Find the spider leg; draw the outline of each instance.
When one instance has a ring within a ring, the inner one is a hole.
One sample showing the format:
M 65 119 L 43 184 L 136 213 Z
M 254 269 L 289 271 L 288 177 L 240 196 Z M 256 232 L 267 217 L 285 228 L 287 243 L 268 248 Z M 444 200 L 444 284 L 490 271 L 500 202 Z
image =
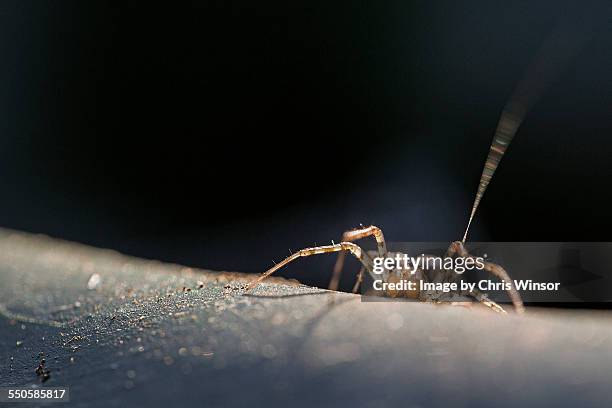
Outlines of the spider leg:
M 484 270 L 490 273 L 500 279 L 510 283 L 510 287 L 507 291 L 517 313 L 523 314 L 525 310 L 521 297 L 515 286 L 514 282 L 510 277 L 504 268 L 497 264 L 484 261 Z M 462 242 L 456 241 L 451 244 L 447 252 L 452 255 L 455 254 L 467 258 L 474 258 L 465 248 Z
M 259 283 L 279 269 L 298 258 L 303 257 L 332 252 L 343 252 L 348 251 L 360 261 L 365 269 L 371 272 L 373 267 L 373 264 L 371 259 L 367 253 L 354 243 L 348 242 L 342 242 L 334 245 L 312 247 L 303 249 L 293 254 L 271 268 L 249 284 L 245 290 L 248 291 L 256 287 Z
M 365 269 L 363 266 L 360 269 L 359 273 L 358 271 L 357 279 L 352 290 L 352 293 L 357 293 L 358 290 L 363 280 Z
M 488 299 L 487 295 L 482 293 L 479 291 L 473 290 L 475 291 L 470 291 L 469 294 L 481 303 L 486 306 L 490 308 L 494 311 L 498 313 L 507 314 L 507 313 L 500 305 L 493 301 L 489 299 Z
M 352 242 L 373 235 L 376 240 L 378 253 L 380 257 L 386 257 L 387 251 L 384 236 L 381 229 L 373 225 L 371 226 L 350 230 L 343 233 L 341 240 L 343 242 Z M 333 271 L 332 277 L 329 284 L 328 289 L 337 291 L 339 283 L 345 259 L 345 252 L 339 252 Z

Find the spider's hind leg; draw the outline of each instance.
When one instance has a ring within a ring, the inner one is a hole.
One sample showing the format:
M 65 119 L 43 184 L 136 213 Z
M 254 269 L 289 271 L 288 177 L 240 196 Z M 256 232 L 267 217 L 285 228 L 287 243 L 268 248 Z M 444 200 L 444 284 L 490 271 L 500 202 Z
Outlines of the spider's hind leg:
M 385 257 L 387 253 L 386 243 L 381 229 L 373 225 L 369 226 L 347 231 L 343 233 L 341 240 L 343 242 L 352 242 L 373 235 L 377 243 L 378 256 Z M 339 252 L 333 271 L 332 277 L 328 286 L 328 289 L 337 291 L 345 259 L 345 252 Z
M 359 271 L 357 277 L 357 279 L 352 290 L 352 293 L 357 293 L 362 282 L 363 282 L 364 276 L 365 268 L 362 266 Z

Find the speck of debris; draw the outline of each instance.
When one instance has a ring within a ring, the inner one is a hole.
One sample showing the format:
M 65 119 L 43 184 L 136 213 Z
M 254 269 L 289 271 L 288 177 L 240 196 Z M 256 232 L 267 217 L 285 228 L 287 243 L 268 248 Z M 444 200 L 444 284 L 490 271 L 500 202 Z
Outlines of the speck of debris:
M 73 342 L 79 341 L 83 339 L 83 337 L 78 335 L 75 335 L 64 344 L 65 346 Z
M 41 381 L 43 383 L 50 379 L 51 375 L 50 373 L 51 371 L 47 368 L 46 367 L 46 359 L 42 358 L 39 363 L 38 367 L 36 368 L 35 372 L 37 376 Z

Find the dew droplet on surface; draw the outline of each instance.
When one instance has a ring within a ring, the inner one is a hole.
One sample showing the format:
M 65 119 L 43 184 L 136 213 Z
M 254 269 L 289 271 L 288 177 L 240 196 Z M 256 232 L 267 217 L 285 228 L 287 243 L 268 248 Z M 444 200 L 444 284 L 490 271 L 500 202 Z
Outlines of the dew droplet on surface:
M 97 273 L 93 273 L 90 277 L 87 283 L 87 286 L 88 290 L 94 290 L 100 285 L 101 281 L 101 276 Z

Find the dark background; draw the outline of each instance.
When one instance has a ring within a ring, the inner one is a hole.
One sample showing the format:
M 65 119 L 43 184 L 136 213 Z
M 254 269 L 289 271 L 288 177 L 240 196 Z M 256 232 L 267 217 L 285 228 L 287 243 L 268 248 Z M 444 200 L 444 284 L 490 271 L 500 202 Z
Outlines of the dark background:
M 0 225 L 110 248 L 134 255 L 213 269 L 261 272 L 294 249 L 339 239 L 342 231 L 362 223 L 382 226 L 389 241 L 452 241 L 462 236 L 482 168 L 501 110 L 545 39 L 561 20 L 589 28 L 590 38 L 528 114 L 486 194 L 473 225 L 470 240 L 523 241 L 612 241 L 609 193 L 612 150 L 612 33 L 607 2 L 509 2 L 495 1 L 299 2 L 207 1 L 184 3 L 33 2 L 20 0 L 0 2 Z M 333 258 L 303 261 L 283 273 L 311 284 L 326 285 Z M 300 271 L 316 271 L 320 274 L 302 275 Z

